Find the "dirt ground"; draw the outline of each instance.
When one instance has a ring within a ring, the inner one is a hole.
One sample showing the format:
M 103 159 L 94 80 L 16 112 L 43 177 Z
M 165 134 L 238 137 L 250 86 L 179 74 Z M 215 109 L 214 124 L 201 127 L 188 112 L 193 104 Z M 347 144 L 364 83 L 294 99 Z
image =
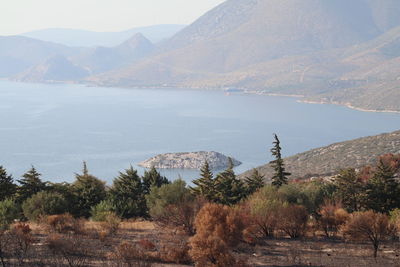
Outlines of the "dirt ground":
M 48 239 L 52 234 L 45 228 L 39 225 L 31 224 L 32 233 L 34 242 L 30 249 L 31 253 L 26 253 L 25 266 L 138 266 L 142 267 L 155 266 L 194 266 L 189 264 L 169 263 L 160 259 L 159 255 L 169 247 L 183 244 L 187 241 L 187 237 L 171 229 L 163 229 L 151 222 L 143 221 L 132 221 L 128 222 L 122 222 L 116 234 L 104 237 L 98 234 L 101 230 L 101 225 L 93 222 L 85 222 L 85 229 L 88 234 L 83 237 L 72 237 L 75 247 L 85 255 L 85 259 L 77 260 L 71 264 L 60 254 L 53 254 L 48 247 Z M 370 266 L 378 267 L 395 266 L 400 266 L 400 242 L 393 241 L 382 244 L 377 259 L 372 258 L 372 246 L 368 243 L 351 243 L 340 240 L 327 240 L 320 237 L 303 240 L 292 240 L 284 238 L 263 240 L 260 244 L 253 246 L 242 244 L 234 251 L 235 255 L 245 260 L 249 266 L 333 266 L 345 267 Z M 112 256 L 118 246 L 124 242 L 130 244 L 135 244 L 153 258 L 147 262 L 140 262 L 130 265 L 122 261 L 117 263 Z M 71 238 L 67 236 L 58 236 L 58 238 L 64 239 Z M 19 265 L 15 262 L 6 266 Z

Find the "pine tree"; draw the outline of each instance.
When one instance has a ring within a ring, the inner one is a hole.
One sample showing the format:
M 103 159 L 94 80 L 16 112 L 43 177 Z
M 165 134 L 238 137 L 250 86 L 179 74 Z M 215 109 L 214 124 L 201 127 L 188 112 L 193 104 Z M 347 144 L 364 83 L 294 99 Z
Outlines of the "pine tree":
M 400 203 L 400 199 L 399 198 L 400 194 L 399 185 L 395 178 L 395 171 L 390 165 L 386 163 L 381 159 L 378 164 L 375 172 L 372 178 L 368 181 L 366 193 L 366 199 L 368 208 L 373 210 L 377 212 L 386 213 L 394 209 L 399 207 Z
M 341 170 L 339 174 L 335 177 L 335 181 L 334 183 L 336 187 L 335 197 L 339 198 L 347 211 L 352 212 L 360 211 L 364 205 L 365 199 L 365 186 L 359 177 L 358 173 L 353 168 Z
M 31 169 L 26 172 L 18 182 L 20 185 L 17 190 L 17 202 L 20 203 L 24 202 L 25 200 L 38 193 L 46 189 L 46 183 L 41 180 L 41 175 L 32 165 Z
M 143 190 L 145 195 L 148 194 L 149 194 L 151 187 L 156 186 L 156 187 L 160 187 L 164 184 L 169 184 L 169 182 L 167 178 L 163 176 L 158 172 L 154 166 L 150 169 L 151 170 L 145 171 L 143 178 L 142 176 L 143 184 Z
M 143 185 L 141 179 L 138 175 L 136 169 L 135 171 L 132 166 L 130 168 L 125 170 L 125 172 L 120 172 L 118 177 L 114 179 L 112 188 L 109 193 L 111 201 L 116 210 L 117 214 L 123 218 L 129 218 L 143 216 L 147 215 L 146 201 L 143 189 Z
M 2 201 L 8 198 L 12 198 L 15 195 L 17 187 L 11 175 L 8 175 L 6 169 L 1 166 L 0 167 L 0 201 Z
M 274 133 L 274 138 L 273 147 L 271 150 L 272 155 L 275 157 L 275 160 L 270 162 L 272 165 L 274 169 L 275 173 L 273 177 L 272 178 L 272 183 L 275 187 L 279 187 L 283 185 L 288 183 L 288 178 L 291 174 L 290 173 L 285 171 L 284 162 L 282 158 L 281 152 L 280 141 L 277 135 L 275 134 Z
M 192 182 L 197 186 L 195 187 L 190 187 L 191 191 L 195 194 L 201 196 L 210 201 L 213 201 L 215 198 L 215 189 L 214 187 L 215 185 L 212 171 L 211 170 L 208 161 L 206 160 L 200 171 L 200 178 L 197 179 Z
M 260 174 L 258 170 L 254 168 L 252 174 L 248 177 L 245 178 L 246 185 L 247 189 L 247 195 L 250 195 L 254 193 L 259 189 L 265 186 L 264 178 L 265 176 Z
M 237 178 L 231 165 L 229 168 L 222 172 L 218 174 L 215 180 L 215 184 L 216 196 L 214 200 L 215 202 L 226 205 L 233 205 L 237 203 L 246 196 L 246 190 L 243 182 Z
M 82 174 L 76 174 L 76 180 L 73 184 L 73 188 L 75 195 L 75 215 L 82 217 L 89 217 L 90 215 L 91 208 L 100 203 L 106 196 L 105 183 L 89 173 L 86 162 L 84 162 Z

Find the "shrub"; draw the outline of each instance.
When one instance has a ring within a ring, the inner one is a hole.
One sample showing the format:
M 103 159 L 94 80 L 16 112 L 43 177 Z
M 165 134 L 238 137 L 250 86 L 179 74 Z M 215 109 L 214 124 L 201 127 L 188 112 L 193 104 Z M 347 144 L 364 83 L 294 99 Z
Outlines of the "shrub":
M 60 214 L 67 212 L 68 207 L 68 203 L 66 199 L 60 194 L 56 193 L 41 191 L 25 201 L 22 206 L 24 216 L 28 218 L 29 220 L 36 221 L 42 216 Z
M 110 212 L 106 217 L 104 222 L 101 224 L 104 231 L 110 235 L 112 235 L 116 233 L 118 229 L 121 222 L 121 218 L 114 213 L 112 212 Z
M 342 207 L 340 203 L 335 203 L 328 200 L 320 209 L 319 213 L 320 217 L 319 220 L 319 224 L 321 228 L 324 232 L 327 237 L 335 236 L 341 226 L 345 224 L 349 216 L 349 214 Z
M 9 199 L 4 199 L 6 200 L 0 201 L 0 231 L 8 229 L 10 224 L 16 219 L 18 218 L 19 214 L 19 212 L 16 204 L 13 200 Z
M 140 246 L 141 247 L 146 250 L 154 250 L 155 248 L 155 247 L 154 243 L 150 241 L 147 239 L 141 239 L 138 243 Z
M 67 213 L 66 214 L 58 215 L 53 215 L 49 216 L 46 218 L 46 222 L 54 232 L 63 233 L 82 234 L 84 231 L 83 227 L 84 228 L 82 220 L 74 218 L 73 216 Z
M 194 220 L 196 215 L 202 204 L 202 201 L 194 199 L 184 181 L 180 180 L 177 180 L 172 183 L 164 185 L 159 188 L 153 187 L 150 193 L 147 197 L 147 204 L 149 208 L 149 212 L 151 216 L 155 221 L 163 226 L 170 226 L 182 229 L 189 234 L 194 234 Z
M 298 238 L 304 236 L 307 228 L 308 214 L 307 210 L 304 206 L 296 205 L 290 204 L 292 205 L 287 205 L 281 208 L 280 212 L 279 229 L 285 233 L 291 238 Z
M 372 243 L 374 251 L 374 257 L 377 257 L 378 250 L 381 242 L 389 237 L 393 232 L 393 226 L 389 223 L 389 219 L 387 215 L 370 211 L 364 212 L 357 212 L 352 214 L 347 222 L 343 227 L 343 231 L 344 235 L 356 240 L 370 241 Z
M 61 236 L 57 234 L 51 235 L 47 238 L 47 246 L 54 255 L 59 256 L 70 266 L 86 266 L 88 258 L 88 250 L 87 246 L 84 241 L 80 236 Z
M 29 250 L 31 247 L 34 241 L 33 237 L 31 233 L 30 225 L 23 223 L 18 223 L 10 230 L 9 235 L 9 241 L 7 246 L 13 257 L 17 259 L 20 267 L 22 266 L 27 255 Z
M 106 221 L 107 216 L 115 210 L 114 206 L 113 205 L 110 201 L 104 200 L 99 203 L 91 208 L 91 219 L 94 221 L 102 222 Z
M 232 254 L 230 252 L 231 248 L 237 245 L 242 239 L 242 232 L 244 227 L 240 218 L 237 212 L 231 208 L 226 206 L 215 204 L 206 204 L 199 212 L 196 217 L 195 223 L 196 231 L 196 235 L 190 239 L 190 249 L 189 254 L 197 266 L 226 266 L 233 265 L 236 261 Z

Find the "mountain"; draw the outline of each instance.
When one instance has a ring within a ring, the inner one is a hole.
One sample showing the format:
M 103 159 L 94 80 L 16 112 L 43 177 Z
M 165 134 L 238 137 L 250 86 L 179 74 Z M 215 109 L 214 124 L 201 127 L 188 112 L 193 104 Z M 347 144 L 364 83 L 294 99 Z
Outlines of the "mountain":
M 377 158 L 382 155 L 390 153 L 396 154 L 400 154 L 400 131 L 362 138 L 334 144 L 324 147 L 315 149 L 286 158 L 284 160 L 287 170 L 292 173 L 291 179 L 299 179 L 313 177 L 321 177 L 334 175 L 341 169 L 353 167 L 358 168 L 370 164 L 376 163 Z M 272 178 L 273 170 L 269 163 L 257 168 L 269 181 Z M 250 175 L 252 171 L 248 171 L 240 176 L 244 177 Z
M 383 53 L 378 55 L 380 67 L 375 71 L 373 55 L 368 55 L 366 50 L 373 42 L 380 48 L 384 43 L 385 35 L 400 25 L 400 19 L 397 11 L 400 11 L 400 1 L 390 0 L 337 0 L 333 1 L 319 0 L 228 0 L 212 10 L 162 44 L 154 54 L 125 68 L 91 77 L 88 81 L 103 85 L 120 86 L 171 86 L 205 88 L 236 87 L 259 92 L 304 95 L 308 101 L 329 102 L 344 104 L 354 103 L 357 107 L 368 109 L 386 109 L 400 110 L 400 100 L 393 105 L 387 102 L 395 96 L 399 99 L 395 92 L 398 85 L 396 74 L 385 84 L 379 76 L 397 65 L 396 54 L 389 58 Z M 367 91 L 361 100 L 352 99 L 348 90 L 354 91 L 356 95 L 362 95 L 365 90 L 379 91 L 383 95 L 391 95 L 382 99 L 380 104 L 373 104 L 374 98 Z M 362 83 L 363 70 L 365 74 L 371 73 L 368 86 Z M 369 89 L 372 81 L 378 81 Z M 391 52 L 397 50 L 395 44 Z
M 80 53 L 84 50 L 80 48 L 71 48 L 66 46 L 19 36 L 0 36 L 0 77 L 8 77 L 13 76 L 33 66 L 41 63 L 46 59 L 56 55 L 69 56 Z
M 74 29 L 53 28 L 34 31 L 21 34 L 23 36 L 70 46 L 85 47 L 97 47 L 95 46 L 111 47 L 116 46 L 130 38 L 137 33 L 141 33 L 153 43 L 156 43 L 169 38 L 185 27 L 185 25 L 173 24 L 166 24 L 164 25 L 156 25 L 144 27 L 134 28 L 125 31 L 115 32 L 98 32 Z
M 86 53 L 78 55 L 72 59 L 76 64 L 89 70 L 91 74 L 99 73 L 113 69 L 116 69 L 134 62 L 150 54 L 153 50 L 154 46 L 144 35 L 137 33 L 129 39 L 117 46 L 113 47 L 98 47 L 90 49 Z
M 88 76 L 89 72 L 86 70 L 72 63 L 71 61 L 64 57 L 59 55 L 57 55 L 48 59 L 43 63 L 35 66 L 20 74 L 15 77 L 16 80 L 26 82 L 63 82 L 76 81 Z

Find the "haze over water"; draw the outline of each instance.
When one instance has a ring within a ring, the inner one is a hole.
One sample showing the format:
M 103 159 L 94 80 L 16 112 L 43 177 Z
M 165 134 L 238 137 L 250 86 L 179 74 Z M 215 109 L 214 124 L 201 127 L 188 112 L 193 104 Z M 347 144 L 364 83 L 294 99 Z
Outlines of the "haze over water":
M 0 81 L 0 165 L 4 165 L 17 179 L 33 164 L 43 175 L 43 179 L 56 182 L 74 180 L 74 172 L 80 172 L 84 160 L 88 162 L 90 172 L 109 183 L 121 171 L 132 164 L 142 174 L 143 170 L 135 165 L 139 162 L 160 153 L 196 151 L 217 151 L 234 157 L 244 163 L 234 170 L 239 173 L 267 162 L 271 160 L 270 151 L 273 133 L 277 133 L 282 141 L 283 153 L 287 156 L 310 149 L 345 140 L 397 130 L 400 123 L 400 114 L 388 113 L 368 113 L 332 105 L 319 105 L 299 103 L 294 98 L 236 94 L 228 95 L 221 91 L 204 91 L 161 89 L 131 89 L 88 87 L 77 85 L 56 85 L 28 84 Z M 179 170 L 161 170 L 170 180 L 180 176 L 189 182 L 198 175 L 197 171 Z

